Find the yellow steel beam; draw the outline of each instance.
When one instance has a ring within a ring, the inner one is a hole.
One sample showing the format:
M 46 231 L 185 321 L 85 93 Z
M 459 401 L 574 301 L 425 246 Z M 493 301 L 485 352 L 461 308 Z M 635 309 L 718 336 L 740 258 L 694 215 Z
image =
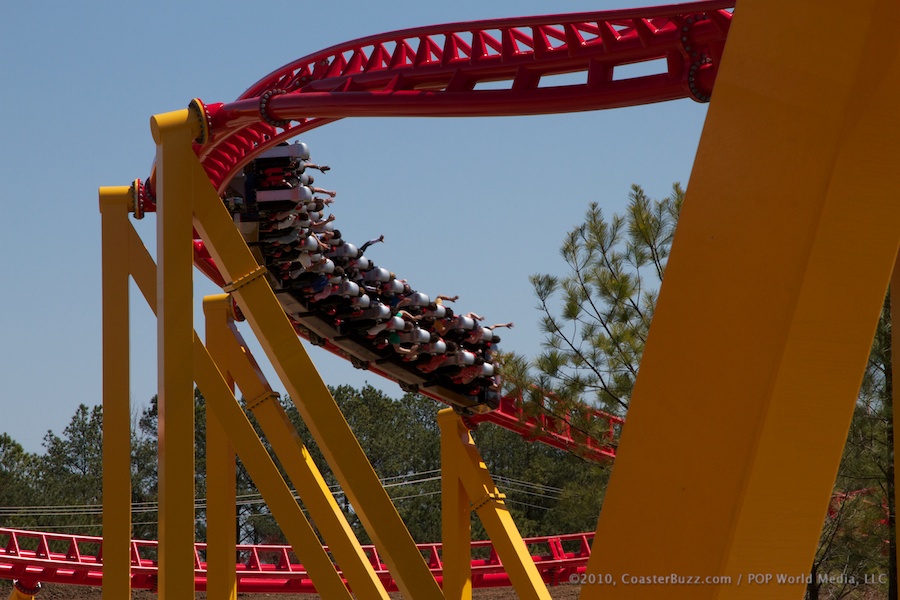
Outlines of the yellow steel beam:
M 469 431 L 460 431 L 453 409 L 444 409 L 438 412 L 438 421 L 441 433 L 441 464 L 442 568 L 443 578 L 442 589 L 447 600 L 472 600 L 471 549 L 471 513 L 469 499 L 461 480 L 460 470 L 466 465 L 460 465 L 457 447 L 468 439 Z
M 131 431 L 129 363 L 129 230 L 133 230 L 128 218 L 132 208 L 133 188 L 125 186 L 99 188 L 101 220 L 102 270 L 103 354 L 103 533 L 105 551 L 102 587 L 105 597 L 131 598 L 130 572 L 131 560 Z
M 193 187 L 191 159 L 195 159 L 190 145 L 200 133 L 199 119 L 188 109 L 152 116 L 151 129 L 156 143 L 157 197 L 158 321 L 159 499 L 159 595 L 161 600 L 181 598 L 194 589 L 194 406 L 192 365 L 193 321 L 192 274 L 193 266 L 192 225 Z
M 8 600 L 34 600 L 36 595 L 38 594 L 41 588 L 40 584 L 34 589 L 26 589 L 21 586 L 18 581 L 14 581 L 14 585 Z
M 225 431 L 276 520 L 312 579 L 320 595 L 324 598 L 352 598 L 341 577 L 322 545 L 316 534 L 256 433 L 203 344 L 195 336 L 194 347 L 194 365 L 197 381 L 207 403 L 207 407 Z
M 207 407 L 225 430 L 257 488 L 266 500 L 267 505 L 314 583 L 319 594 L 325 598 L 351 598 L 350 593 L 319 539 L 278 470 L 228 386 L 200 339 L 194 338 L 194 368 L 198 384 L 207 403 Z
M 129 270 L 131 275 L 148 306 L 154 314 L 157 314 L 157 266 L 149 252 L 138 234 L 129 222 L 128 232 L 129 242 Z
M 340 566 L 349 586 L 357 597 L 387 599 L 388 595 L 383 585 L 299 435 L 259 368 L 232 319 L 218 322 L 224 334 L 222 341 L 225 359 L 246 400 L 246 407 L 251 410 L 309 513 L 332 555 Z
M 618 585 L 585 586 L 582 598 L 764 598 L 771 600 L 802 597 L 805 583 L 749 585 L 748 576 L 809 573 L 871 342 L 900 242 L 900 180 L 896 99 L 900 94 L 900 3 L 857 1 L 850 12 L 837 0 L 809 4 L 756 0 L 736 9 L 622 439 L 599 524 L 588 574 L 611 574 Z M 731 584 L 691 585 L 648 578 L 670 575 L 701 578 L 731 576 Z
M 236 461 L 235 452 L 218 420 L 208 410 L 206 417 L 207 577 L 207 598 L 211 600 L 236 600 L 237 594 L 236 567 Z M 206 343 L 210 355 L 223 371 L 224 380 L 233 394 L 234 382 L 228 367 L 226 346 L 229 332 L 221 325 L 231 319 L 231 301 L 228 294 L 204 297 L 203 305 L 206 322 Z
M 233 292 L 262 346 L 369 534 L 385 560 L 403 596 L 419 599 L 442 598 L 441 591 L 422 556 L 330 393 L 312 363 L 264 276 L 264 267 L 258 265 L 234 226 L 230 215 L 210 184 L 199 162 L 194 159 L 195 226 L 208 244 L 211 254 L 227 279 L 233 281 L 225 290 Z
M 471 503 L 471 507 L 478 515 L 508 575 L 519 598 L 530 600 L 550 600 L 550 595 L 524 542 L 520 535 L 504 502 L 505 497 L 495 485 L 462 419 L 451 409 L 444 409 L 438 413 L 438 421 L 441 429 L 442 459 L 446 447 L 452 465 Z M 458 572 L 453 574 L 454 593 L 460 592 L 465 593 L 465 585 L 460 585 L 462 578 Z M 455 554 L 453 566 L 458 569 L 462 553 L 458 546 L 451 549 Z M 450 532 L 455 545 L 463 541 Z M 457 524 L 457 533 L 463 529 Z
M 208 411 L 226 434 L 231 446 L 235 448 L 247 470 L 301 561 L 305 565 L 319 592 L 323 597 L 350 598 L 349 593 L 291 492 L 230 389 L 229 385 L 195 332 L 192 339 L 193 364 L 198 385 L 203 392 Z M 157 287 L 156 266 L 133 227 L 128 227 L 132 245 L 130 257 L 132 276 L 153 312 L 157 310 Z
M 900 254 L 895 263 L 890 285 L 891 301 L 891 361 L 892 373 L 900 373 Z M 897 449 L 900 448 L 900 381 L 897 385 L 892 382 L 891 390 L 893 435 L 892 439 L 895 457 L 900 453 Z M 893 534 L 896 542 L 897 529 L 896 518 L 896 498 L 897 490 L 900 490 L 900 471 L 895 464 L 893 469 L 894 501 L 895 522 Z M 900 569 L 900 553 L 896 553 L 896 567 Z

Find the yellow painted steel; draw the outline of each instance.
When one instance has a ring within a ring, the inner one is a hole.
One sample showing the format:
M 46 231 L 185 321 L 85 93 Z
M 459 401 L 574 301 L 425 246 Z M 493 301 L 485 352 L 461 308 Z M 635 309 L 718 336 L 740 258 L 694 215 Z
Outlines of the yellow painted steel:
M 442 589 L 447 600 L 472 600 L 471 549 L 471 515 L 469 499 L 461 480 L 460 470 L 466 466 L 460 464 L 457 449 L 463 435 L 468 436 L 468 432 L 460 432 L 457 422 L 457 418 L 451 409 L 444 409 L 437 414 L 441 433 L 441 489 L 442 533 Z
M 276 520 L 312 579 L 320 596 L 324 598 L 343 598 L 350 600 L 351 596 L 338 572 L 315 533 L 309 521 L 300 509 L 290 489 L 284 481 L 239 404 L 231 392 L 214 362 L 199 339 L 195 337 L 194 350 L 196 378 L 207 402 L 207 408 L 221 424 Z
M 736 9 L 623 436 L 599 523 L 588 574 L 611 575 L 618 585 L 584 586 L 582 598 L 720 598 L 802 598 L 805 582 L 777 585 L 774 576 L 809 573 L 875 328 L 900 243 L 900 180 L 896 99 L 900 94 L 900 3 L 857 1 L 851 11 L 835 0 L 812 4 L 757 0 Z M 634 579 L 635 577 L 732 577 L 731 584 L 694 585 Z
M 227 382 L 198 336 L 194 334 L 192 338 L 195 377 L 207 403 L 207 410 L 226 434 L 231 445 L 236 451 L 257 487 L 266 499 L 267 504 L 313 580 L 321 596 L 332 598 L 350 598 L 342 580 L 278 470 L 234 396 Z M 132 276 L 152 310 L 156 311 L 157 285 L 156 266 L 134 229 L 129 225 L 129 234 L 132 243 L 130 257 Z
M 348 584 L 357 598 L 379 598 L 387 600 L 388 594 L 325 481 L 278 399 L 265 379 L 230 315 L 225 321 L 218 321 L 224 332 L 222 343 L 226 362 L 245 398 L 247 408 L 251 410 L 324 540 L 341 569 Z
M 129 359 L 129 267 L 128 260 L 129 238 L 128 231 L 132 229 L 129 218 L 134 189 L 126 186 L 100 187 L 99 198 L 101 217 L 103 344 L 103 517 L 104 554 L 102 590 L 106 598 L 130 598 L 131 534 L 131 434 Z
M 193 183 L 191 165 L 191 142 L 200 134 L 200 121 L 188 109 L 152 116 L 151 129 L 157 145 L 156 162 L 158 294 L 158 320 L 159 502 L 159 595 L 161 600 L 181 598 L 194 589 L 194 407 L 192 362 L 193 328 L 193 262 L 192 229 Z
M 236 567 L 236 456 L 225 431 L 217 420 L 208 412 L 206 416 L 207 552 L 207 598 L 211 600 L 236 600 L 237 594 Z M 226 346 L 228 331 L 221 325 L 231 319 L 231 301 L 228 294 L 204 297 L 203 305 L 206 322 L 206 344 L 211 357 L 219 365 L 230 391 L 234 393 L 234 382 L 228 367 Z
M 442 461 L 448 458 L 451 468 L 458 477 L 474 510 L 483 524 L 519 598 L 530 600 L 550 600 L 550 595 L 525 544 L 514 523 L 504 501 L 505 496 L 496 487 L 476 447 L 469 431 L 459 416 L 451 409 L 444 409 L 438 413 L 438 420 L 441 431 Z M 450 574 L 453 578 L 454 593 L 466 594 L 466 583 L 459 572 L 463 552 L 458 547 L 465 541 L 458 538 L 463 528 L 457 523 L 449 532 L 455 546 L 452 565 L 457 572 Z M 468 505 L 464 515 L 462 510 L 456 516 L 456 520 L 469 519 Z M 447 598 L 471 598 L 471 591 L 469 587 L 468 596 L 447 596 Z
M 900 373 L 900 333 L 900 254 L 895 263 L 890 285 L 891 295 L 891 364 L 893 373 Z M 892 415 L 894 456 L 900 454 L 897 450 L 900 446 L 900 407 L 900 385 L 892 383 Z M 895 497 L 896 505 L 896 490 L 900 490 L 900 470 L 895 465 L 893 469 Z M 896 566 L 900 569 L 900 553 L 896 553 Z M 895 530 L 894 534 L 896 539 L 896 513 L 895 516 Z
M 191 164 L 194 176 L 196 226 L 207 243 L 212 256 L 226 277 L 233 282 L 225 289 L 232 291 L 266 353 L 365 527 L 388 566 L 403 596 L 421 600 L 442 598 L 441 591 L 422 556 L 326 386 L 313 365 L 265 278 L 257 275 L 260 268 L 234 226 L 231 217 L 209 182 L 196 158 Z
M 36 596 L 35 594 L 26 592 L 20 590 L 14 586 L 8 599 L 9 600 L 34 600 Z

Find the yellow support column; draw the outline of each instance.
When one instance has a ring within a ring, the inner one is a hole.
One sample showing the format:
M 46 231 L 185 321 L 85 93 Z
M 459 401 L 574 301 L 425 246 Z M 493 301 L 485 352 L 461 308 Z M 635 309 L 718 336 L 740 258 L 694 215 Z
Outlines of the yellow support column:
M 900 3 L 865 0 L 852 5 L 831 0 L 813 4 L 758 0 L 737 6 L 623 435 L 587 569 L 589 575 L 611 575 L 616 585 L 586 585 L 582 599 L 648 598 L 653 599 L 800 598 L 816 548 L 871 343 L 900 242 L 900 146 L 896 99 L 900 94 Z M 793 583 L 776 583 L 778 573 L 794 577 Z
M 193 266 L 192 225 L 194 184 L 191 167 L 196 160 L 190 145 L 202 130 L 200 116 L 188 109 L 152 116 L 151 127 L 157 146 L 156 166 L 157 184 L 158 334 L 159 481 L 159 595 L 161 600 L 183 598 L 194 591 L 194 408 L 192 354 L 193 337 L 192 274 Z
M 442 586 L 446 600 L 472 600 L 471 551 L 471 518 L 470 501 L 461 480 L 460 470 L 465 467 L 459 464 L 458 446 L 468 439 L 468 431 L 460 431 L 457 417 L 452 409 L 444 409 L 438 412 L 438 422 L 441 433 L 441 465 L 442 571 L 443 575 Z
M 350 595 L 341 578 L 271 458 L 261 442 L 209 353 L 195 333 L 192 345 L 196 380 L 205 397 L 208 411 L 226 434 L 231 445 L 236 451 L 257 487 L 265 498 L 269 507 L 290 543 L 323 597 L 350 600 Z M 152 311 L 157 311 L 157 287 L 156 266 L 137 234 L 129 225 L 129 234 L 132 246 L 132 275 Z
M 197 381 L 207 402 L 207 407 L 225 431 L 276 520 L 312 579 L 320 596 L 324 598 L 351 600 L 351 596 L 335 566 L 326 552 L 307 518 L 300 509 L 294 497 L 243 411 L 226 384 L 214 362 L 200 340 L 195 337 L 194 348 L 194 364 Z
M 206 417 L 207 548 L 207 598 L 211 600 L 236 600 L 237 594 L 236 575 L 236 459 L 234 450 L 218 420 L 208 411 Z M 234 380 L 227 368 L 228 364 L 226 347 L 229 331 L 222 325 L 231 320 L 231 301 L 228 294 L 204 297 L 203 305 L 206 322 L 206 344 L 212 358 L 219 365 L 228 386 L 234 393 Z
M 423 557 L 335 402 L 311 361 L 264 276 L 265 268 L 258 265 L 234 226 L 230 215 L 208 181 L 199 161 L 194 160 L 196 227 L 207 242 L 212 256 L 226 277 L 233 282 L 225 290 L 234 293 L 246 317 L 270 360 L 365 527 L 388 566 L 402 594 L 415 600 L 442 599 L 442 594 Z
M 104 550 L 102 590 L 106 598 L 130 598 L 131 536 L 131 426 L 129 364 L 129 230 L 133 230 L 128 217 L 133 208 L 135 186 L 100 187 L 99 196 L 101 219 L 102 268 L 103 354 L 103 543 Z
M 245 397 L 249 399 L 246 407 L 253 413 L 325 542 L 340 567 L 350 587 L 358 598 L 388 600 L 388 594 L 308 451 L 274 392 L 266 380 L 229 315 L 227 321 L 219 321 L 224 333 L 222 341 L 226 363 Z
M 504 502 L 505 497 L 496 487 L 473 441 L 470 433 L 460 417 L 451 409 L 444 409 L 437 414 L 441 430 L 442 464 L 445 457 L 449 459 L 471 503 L 472 510 L 476 511 L 512 583 L 518 598 L 529 600 L 550 600 L 550 595 Z M 459 570 L 463 553 L 458 546 L 464 541 L 450 533 L 456 547 L 452 547 L 455 573 L 451 573 L 455 592 L 465 593 L 465 584 Z M 461 533 L 462 527 L 457 523 L 456 532 Z
M 890 286 L 891 300 L 891 365 L 893 374 L 900 374 L 900 254 L 895 263 Z M 892 385 L 892 420 L 894 457 L 900 455 L 897 449 L 900 448 L 900 380 L 893 380 Z M 893 536 L 897 537 L 897 527 L 896 510 L 897 494 L 900 489 L 900 469 L 895 458 L 893 467 L 894 503 L 894 527 Z M 900 573 L 900 552 L 897 552 L 895 557 L 897 572 Z
M 35 588 L 28 588 L 20 584 L 20 581 L 13 581 L 13 588 L 8 600 L 34 600 L 36 595 L 38 594 L 41 589 L 41 585 L 37 584 Z

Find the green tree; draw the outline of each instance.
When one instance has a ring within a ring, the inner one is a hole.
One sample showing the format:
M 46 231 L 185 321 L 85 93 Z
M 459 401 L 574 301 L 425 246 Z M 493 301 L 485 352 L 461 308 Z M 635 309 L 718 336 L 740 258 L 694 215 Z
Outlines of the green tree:
M 661 201 L 651 200 L 638 185 L 632 187 L 626 212 L 607 220 L 596 202 L 589 207 L 583 223 L 570 230 L 560 250 L 568 268 L 568 275 L 535 275 L 531 278 L 542 314 L 541 325 L 545 334 L 544 351 L 531 363 L 516 355 L 503 356 L 504 375 L 513 391 L 523 393 L 533 411 L 544 410 L 567 416 L 580 413 L 576 408 L 586 402 L 623 417 L 627 411 L 684 196 L 681 186 L 674 184 L 671 195 Z M 858 581 L 888 573 L 887 597 L 897 598 L 895 499 L 893 472 L 892 378 L 890 336 L 890 298 L 886 298 L 834 491 L 832 506 L 825 523 L 812 571 L 814 582 L 807 591 L 808 599 L 857 597 L 870 591 L 871 586 L 817 585 L 816 576 L 854 575 Z M 587 421 L 575 425 L 596 434 Z
M 154 396 L 140 416 L 133 445 L 133 502 L 153 502 L 157 501 L 158 475 L 158 398 Z M 238 460 L 236 466 L 236 491 L 239 501 L 236 511 L 239 544 L 284 543 L 285 539 L 265 504 L 260 498 L 256 488 L 243 464 Z M 206 406 L 205 399 L 199 389 L 194 389 L 195 450 L 195 496 L 200 503 L 197 512 L 195 536 L 198 541 L 206 541 L 206 511 L 202 501 L 207 497 L 206 478 Z M 134 515 L 134 536 L 144 539 L 156 539 L 158 514 L 154 511 Z M 249 421 L 259 430 L 252 413 L 248 413 Z M 261 436 L 264 445 L 268 448 L 268 442 Z
M 378 476 L 384 480 L 388 490 L 414 539 L 423 542 L 431 542 L 440 539 L 440 451 L 436 415 L 441 406 L 433 400 L 413 394 L 407 394 L 395 400 L 368 384 L 360 390 L 344 385 L 330 390 Z M 364 544 L 371 540 L 368 535 L 309 431 L 290 399 L 285 399 L 285 409 L 327 482 L 336 492 L 337 500 L 355 533 Z
M 38 504 L 37 477 L 37 455 L 25 452 L 22 446 L 6 433 L 2 433 L 0 437 L 0 527 L 28 528 L 33 525 L 33 518 L 26 509 L 18 508 L 6 509 L 2 507 L 24 507 Z
M 98 406 L 90 407 L 81 403 L 60 436 L 49 430 L 44 438 L 45 453 L 39 458 L 40 480 L 44 503 L 70 508 L 60 511 L 60 515 L 47 517 L 41 521 L 41 526 L 51 528 L 71 528 L 87 535 L 99 535 L 101 531 L 101 517 L 97 511 L 83 510 L 85 506 L 96 507 L 102 504 L 102 408 Z
M 668 256 L 684 194 L 679 184 L 675 184 L 670 195 L 662 200 L 651 200 L 640 186 L 632 186 L 626 213 L 607 220 L 597 202 L 591 204 L 582 223 L 568 233 L 560 250 L 570 272 L 564 276 L 545 274 L 532 275 L 531 279 L 542 314 L 541 327 L 545 334 L 543 351 L 534 362 L 539 387 L 550 392 L 562 404 L 588 401 L 605 410 L 621 416 L 627 410 Z
M 890 292 L 885 300 L 861 386 L 834 489 L 834 495 L 812 569 L 813 578 L 807 589 L 807 600 L 847 598 L 862 598 L 875 587 L 883 588 L 889 598 L 897 598 L 895 498 L 894 482 L 891 341 L 891 296 Z M 861 580 L 868 576 L 871 584 L 858 586 L 844 584 L 841 575 Z M 838 583 L 819 584 L 818 576 L 834 578 Z
M 444 406 L 424 396 L 411 394 L 395 400 L 369 385 L 359 390 L 346 385 L 330 390 L 379 477 L 383 479 L 390 495 L 414 539 L 419 542 L 433 542 L 441 539 L 440 457 L 440 434 L 436 421 L 437 412 Z M 607 466 L 587 462 L 572 454 L 541 444 L 527 442 L 515 433 L 486 423 L 474 432 L 476 443 L 489 470 L 506 496 L 510 508 L 522 535 L 533 536 L 592 530 L 595 526 L 600 502 L 607 478 Z M 338 500 L 356 534 L 366 543 L 369 539 L 358 518 L 293 405 L 289 400 L 284 401 L 286 410 L 328 483 L 334 486 Z M 473 514 L 473 538 L 486 539 L 486 533 L 478 520 Z
M 575 454 L 557 449 L 544 444 L 528 442 L 514 432 L 489 424 L 483 424 L 473 434 L 477 447 L 496 484 L 507 497 L 507 504 L 522 537 L 544 536 L 565 533 L 577 533 L 594 530 L 608 479 L 609 465 L 586 461 Z M 487 538 L 483 528 L 476 520 L 473 524 L 473 536 L 482 539 Z

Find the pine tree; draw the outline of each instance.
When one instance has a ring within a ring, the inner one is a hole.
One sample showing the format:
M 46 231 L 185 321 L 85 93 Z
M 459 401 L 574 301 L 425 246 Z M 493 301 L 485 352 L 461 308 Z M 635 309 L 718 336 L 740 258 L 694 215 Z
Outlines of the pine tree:
M 670 195 L 662 200 L 651 200 L 640 186 L 632 186 L 626 213 L 607 219 L 597 203 L 591 204 L 582 223 L 568 233 L 560 250 L 570 273 L 562 277 L 548 274 L 533 275 L 531 279 L 543 316 L 540 324 L 544 333 L 544 350 L 534 362 L 540 388 L 549 391 L 561 402 L 588 401 L 611 413 L 621 415 L 627 410 L 665 268 L 684 194 L 680 185 L 675 184 Z

